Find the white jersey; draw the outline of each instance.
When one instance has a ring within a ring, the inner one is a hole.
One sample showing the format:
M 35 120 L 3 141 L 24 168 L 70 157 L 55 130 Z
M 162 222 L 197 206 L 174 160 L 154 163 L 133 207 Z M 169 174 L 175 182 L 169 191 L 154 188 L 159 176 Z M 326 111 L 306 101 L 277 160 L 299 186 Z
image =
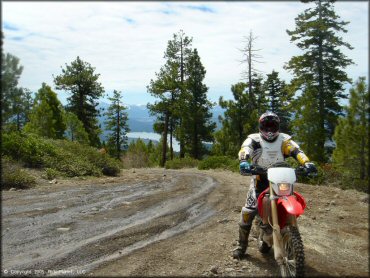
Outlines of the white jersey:
M 253 164 L 257 164 L 261 166 L 267 167 L 277 162 L 284 162 L 283 142 L 290 139 L 292 137 L 283 133 L 279 133 L 278 137 L 272 142 L 268 142 L 262 139 L 259 133 L 255 133 L 248 136 L 248 137 L 243 143 L 241 149 L 239 153 L 239 160 L 244 159 L 247 155 L 253 160 Z

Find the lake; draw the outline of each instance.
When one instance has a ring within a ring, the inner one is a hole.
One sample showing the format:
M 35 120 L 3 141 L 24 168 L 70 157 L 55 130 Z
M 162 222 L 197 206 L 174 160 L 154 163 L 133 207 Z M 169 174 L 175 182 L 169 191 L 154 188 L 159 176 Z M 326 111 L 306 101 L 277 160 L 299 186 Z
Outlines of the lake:
M 138 138 L 142 139 L 146 139 L 150 140 L 157 141 L 159 142 L 161 138 L 161 135 L 156 133 L 150 132 L 129 132 L 128 134 L 127 132 L 127 137 L 130 138 L 138 139 Z M 179 142 L 177 142 L 174 138 L 173 140 L 173 150 L 177 152 L 181 151 L 180 150 Z M 169 145 L 169 140 L 170 138 L 168 135 L 168 143 Z

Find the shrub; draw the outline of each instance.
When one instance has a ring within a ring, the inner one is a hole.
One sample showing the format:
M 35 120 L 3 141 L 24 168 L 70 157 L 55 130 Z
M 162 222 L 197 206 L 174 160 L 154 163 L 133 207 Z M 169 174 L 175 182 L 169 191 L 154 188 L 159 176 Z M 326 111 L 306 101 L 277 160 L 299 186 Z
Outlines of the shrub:
M 211 156 L 199 162 L 198 167 L 198 169 L 202 170 L 213 169 L 221 168 L 222 169 L 226 169 L 235 172 L 239 172 L 239 161 L 236 159 L 231 159 L 230 157 L 224 156 Z
M 45 177 L 49 180 L 55 179 L 56 177 L 60 175 L 60 172 L 52 168 L 46 168 L 45 171 Z
M 24 170 L 22 170 L 18 164 L 7 157 L 4 157 L 1 159 L 2 163 L 2 187 L 3 189 L 14 188 L 24 189 L 29 188 L 35 186 L 36 182 L 36 179 Z
M 107 154 L 103 154 L 99 152 L 93 147 L 82 145 L 78 143 L 65 140 L 53 140 L 59 148 L 55 157 L 49 157 L 49 165 L 71 177 L 76 176 L 82 176 L 86 175 L 99 176 L 103 174 L 111 176 L 116 176 L 120 171 L 120 162 L 112 158 Z
M 161 153 L 157 154 L 157 149 L 151 141 L 146 145 L 144 141 L 140 139 L 133 141 L 129 144 L 128 149 L 122 157 L 122 162 L 125 168 L 139 168 L 150 167 L 158 165 L 155 160 L 159 157 Z
M 314 162 L 318 170 L 318 176 L 313 178 L 297 176 L 298 182 L 310 184 L 315 184 L 329 186 L 333 186 L 338 187 L 342 189 L 353 189 L 365 192 L 369 192 L 368 180 L 362 180 L 351 177 L 346 176 L 346 174 L 339 171 L 335 169 L 332 165 L 328 163 L 321 165 Z M 299 164 L 296 160 L 292 158 L 288 158 L 286 161 L 294 168 L 299 166 Z
M 104 156 L 106 156 L 104 160 L 105 160 L 104 166 L 102 166 L 102 172 L 104 175 L 111 176 L 118 176 L 120 172 L 120 165 L 118 162 L 111 158 L 106 155 Z
M 24 162 L 29 167 L 37 168 L 45 166 L 44 159 L 45 155 L 54 156 L 57 150 L 55 146 L 51 143 L 46 141 L 35 135 L 31 134 L 27 134 L 16 132 L 11 132 L 13 133 L 2 134 L 3 146 L 3 154 L 11 157 L 16 160 Z
M 165 168 L 168 169 L 174 169 L 189 168 L 193 168 L 198 166 L 199 161 L 195 159 L 188 157 L 184 157 L 186 158 L 175 158 L 172 160 L 166 161 Z
M 106 154 L 99 153 L 96 148 L 65 140 L 59 140 L 47 139 L 34 135 L 16 132 L 3 135 L 3 147 L 2 154 L 7 155 L 15 160 L 22 162 L 29 167 L 45 167 L 50 168 L 46 174 L 47 178 L 60 174 L 70 177 L 91 175 L 92 176 L 111 175 L 116 176 L 120 170 L 120 163 Z
M 135 152 L 135 153 L 128 151 L 130 152 L 126 152 L 122 157 L 122 162 L 125 168 L 129 169 L 130 168 L 139 168 L 150 167 L 151 165 L 150 161 L 149 160 L 149 155 L 143 152 Z
M 361 180 L 361 179 L 350 176 L 334 168 L 332 164 L 326 164 L 322 166 L 324 183 L 326 185 L 339 187 L 343 189 L 353 189 L 364 192 L 369 192 L 369 186 L 368 188 L 369 180 L 367 179 Z

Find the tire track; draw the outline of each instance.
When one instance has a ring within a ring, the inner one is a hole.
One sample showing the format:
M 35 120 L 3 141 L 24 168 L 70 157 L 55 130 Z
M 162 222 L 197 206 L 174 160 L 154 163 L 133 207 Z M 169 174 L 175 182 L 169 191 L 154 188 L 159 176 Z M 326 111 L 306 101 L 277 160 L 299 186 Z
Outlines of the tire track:
M 159 175 L 153 177 L 151 181 L 103 186 L 95 185 L 69 188 L 53 192 L 43 192 L 42 188 L 32 190 L 17 192 L 16 206 L 8 195 L 3 204 L 3 269 L 25 270 L 30 269 L 69 269 L 82 268 L 86 270 L 91 270 L 106 261 L 114 259 L 155 242 L 185 231 L 201 223 L 206 219 L 213 215 L 212 209 L 203 204 L 203 199 L 217 186 L 217 182 L 212 178 L 198 174 L 180 173 L 173 171 L 169 171 L 165 179 Z M 29 205 L 31 199 L 41 201 Z M 22 198 L 28 205 L 22 204 Z M 4 192 L 5 195 L 14 193 Z

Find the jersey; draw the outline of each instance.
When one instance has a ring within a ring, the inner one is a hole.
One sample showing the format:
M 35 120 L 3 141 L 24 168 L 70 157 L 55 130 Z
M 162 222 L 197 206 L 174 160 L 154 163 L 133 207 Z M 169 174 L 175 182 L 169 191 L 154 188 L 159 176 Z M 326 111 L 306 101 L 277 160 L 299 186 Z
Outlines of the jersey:
M 270 142 L 263 140 L 259 133 L 255 133 L 248 136 L 242 145 L 238 155 L 240 160 L 246 159 L 252 159 L 253 164 L 257 164 L 261 166 L 268 167 L 276 162 L 280 162 L 284 161 L 286 157 L 292 156 L 302 165 L 309 161 L 308 157 L 300 149 L 297 143 L 294 142 L 288 134 L 283 133 L 279 133 L 278 137 L 272 142 Z

